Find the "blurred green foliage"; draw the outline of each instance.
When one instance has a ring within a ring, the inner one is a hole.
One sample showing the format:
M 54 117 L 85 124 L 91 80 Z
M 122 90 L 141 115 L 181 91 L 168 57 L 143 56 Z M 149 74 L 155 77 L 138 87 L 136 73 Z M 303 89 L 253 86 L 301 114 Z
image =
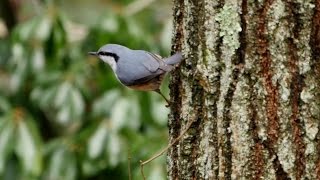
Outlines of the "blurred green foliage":
M 82 7 L 80 12 L 76 10 L 70 11 L 70 6 L 79 1 L 70 1 L 69 4 L 62 1 L 39 1 L 37 5 L 26 6 L 22 9 L 24 13 L 30 16 L 16 25 L 13 31 L 1 39 L 0 46 L 0 178 L 5 180 L 20 179 L 70 180 L 77 179 L 128 179 L 128 161 L 130 157 L 132 179 L 141 179 L 139 161 L 146 159 L 159 150 L 167 144 L 167 134 L 166 127 L 168 111 L 162 98 L 155 93 L 137 92 L 121 86 L 114 76 L 110 68 L 98 59 L 86 56 L 88 51 L 96 50 L 102 45 L 108 43 L 115 43 L 124 45 L 134 49 L 144 49 L 164 55 L 169 55 L 170 27 L 170 15 L 158 18 L 159 5 L 168 6 L 168 1 L 152 3 L 142 10 L 130 14 L 126 11 L 134 1 L 119 1 L 94 2 L 97 6 L 87 7 L 88 2 L 80 0 L 76 7 Z M 165 179 L 166 175 L 165 162 L 164 156 L 145 167 L 145 173 L 149 179 Z M 101 6 L 108 6 L 103 11 Z M 99 7 L 100 12 L 92 7 Z M 114 5 L 109 7 L 108 3 Z

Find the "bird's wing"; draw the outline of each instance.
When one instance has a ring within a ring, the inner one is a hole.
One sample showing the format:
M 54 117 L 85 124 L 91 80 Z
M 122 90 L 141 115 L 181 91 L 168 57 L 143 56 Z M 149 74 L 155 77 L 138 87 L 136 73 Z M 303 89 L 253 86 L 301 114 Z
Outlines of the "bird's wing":
M 167 65 L 166 65 L 162 59 L 162 57 L 156 54 L 151 53 L 146 51 L 142 51 L 143 53 L 144 54 L 139 57 L 144 57 L 140 59 L 140 61 L 146 71 L 140 71 L 140 74 L 134 78 L 134 84 L 144 83 L 147 82 L 160 75 L 166 73 L 166 72 L 172 70 L 168 68 L 172 67 Z
M 150 57 L 147 59 L 151 59 L 147 61 L 143 61 L 143 65 L 151 72 L 155 72 L 159 69 L 163 70 L 167 72 L 171 71 L 173 67 L 169 65 L 165 64 L 165 63 L 160 55 L 154 54 L 155 53 L 146 52 L 146 54 Z
M 165 64 L 161 57 L 155 54 L 147 52 L 148 51 L 139 50 L 135 50 L 133 54 L 130 55 L 131 61 L 126 61 L 126 62 L 119 60 L 118 65 L 118 77 L 121 82 L 126 85 L 130 85 L 142 83 L 147 82 L 156 77 L 172 70 L 173 66 Z
M 130 52 L 133 52 L 129 54 L 128 53 L 127 61 L 125 61 L 120 59 L 117 64 L 118 64 L 117 74 L 118 78 L 123 84 L 128 85 L 136 84 L 146 82 L 159 75 L 164 73 L 164 71 L 158 68 L 160 67 L 159 59 L 157 59 L 156 55 L 151 55 L 147 52 L 142 50 L 135 50 Z
M 144 55 L 139 57 L 142 59 L 139 59 L 141 63 L 148 71 L 152 73 L 156 72 L 159 68 L 160 67 L 160 63 L 159 63 L 161 59 L 157 56 L 154 54 L 144 51 L 140 54 L 142 54 Z
M 131 85 L 142 84 L 146 83 L 146 82 L 150 81 L 154 78 L 155 78 L 160 75 L 164 73 L 162 72 L 158 72 L 160 73 L 156 73 L 145 76 L 141 78 L 137 79 L 134 80 Z

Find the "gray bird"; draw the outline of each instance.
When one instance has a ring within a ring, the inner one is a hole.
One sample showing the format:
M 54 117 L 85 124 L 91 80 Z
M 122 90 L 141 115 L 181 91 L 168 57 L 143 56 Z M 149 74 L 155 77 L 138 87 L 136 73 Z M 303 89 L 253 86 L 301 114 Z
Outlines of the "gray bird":
M 155 54 L 142 50 L 133 50 L 121 45 L 115 44 L 108 44 L 103 46 L 96 52 L 89 52 L 89 54 L 99 57 L 103 61 L 108 64 L 109 64 L 119 81 L 124 85 L 130 88 L 138 90 L 147 91 L 154 91 L 158 93 L 167 101 L 168 105 L 170 104 L 169 100 L 161 93 L 160 88 L 164 75 L 174 69 L 174 65 L 179 63 L 183 58 L 181 53 L 177 53 L 167 58 L 162 58 Z

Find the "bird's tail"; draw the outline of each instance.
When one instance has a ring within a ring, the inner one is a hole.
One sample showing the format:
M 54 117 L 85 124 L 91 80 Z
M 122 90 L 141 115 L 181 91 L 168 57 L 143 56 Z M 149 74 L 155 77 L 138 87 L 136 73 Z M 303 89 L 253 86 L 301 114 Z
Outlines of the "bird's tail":
M 180 52 L 177 53 L 167 58 L 164 58 L 164 60 L 165 64 L 170 65 L 174 65 L 180 62 L 181 62 L 182 58 L 183 60 L 182 53 Z

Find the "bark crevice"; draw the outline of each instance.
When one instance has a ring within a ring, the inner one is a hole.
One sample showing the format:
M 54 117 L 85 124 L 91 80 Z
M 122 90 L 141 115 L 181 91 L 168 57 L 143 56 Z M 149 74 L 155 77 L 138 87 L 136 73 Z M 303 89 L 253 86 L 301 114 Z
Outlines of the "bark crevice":
M 299 5 L 291 1 L 285 1 L 287 9 L 289 15 L 288 19 L 290 24 L 294 27 L 292 28 L 291 37 L 287 40 L 288 54 L 289 71 L 291 74 L 290 95 L 292 114 L 290 118 L 291 119 L 291 123 L 293 135 L 293 142 L 295 145 L 295 167 L 296 167 L 295 171 L 297 179 L 302 179 L 305 169 L 305 148 L 306 150 L 305 144 L 302 138 L 302 136 L 304 129 L 304 125 L 299 118 L 300 111 L 299 109 L 299 105 L 301 102 L 300 95 L 303 88 L 304 81 L 304 77 L 300 74 L 298 65 L 299 61 L 298 53 L 298 48 L 294 40 L 299 40 L 300 33 L 302 24 L 298 10 L 299 9 Z
M 183 88 L 181 82 L 181 76 L 179 75 L 179 71 L 180 67 L 177 67 L 175 71 L 173 71 L 171 75 L 171 83 L 169 84 L 169 88 L 174 91 L 170 91 L 171 111 L 176 113 L 169 113 L 169 120 L 168 125 L 170 137 L 169 142 L 170 142 L 178 137 L 181 130 L 181 124 L 182 118 L 180 117 L 182 105 L 182 99 L 181 94 L 183 94 Z M 184 9 L 184 5 L 183 0 L 174 0 L 175 5 L 173 10 L 174 14 L 174 37 L 172 41 L 172 55 L 175 52 L 182 52 L 182 47 L 184 35 L 183 29 Z M 170 148 L 168 153 L 168 157 L 171 156 L 171 158 L 167 159 L 168 165 L 168 176 L 174 179 L 179 178 L 178 173 L 179 169 L 178 154 L 178 148 L 177 143 Z M 180 63 L 184 65 L 184 62 Z
M 271 56 L 269 49 L 269 46 L 267 30 L 267 14 L 271 6 L 274 2 L 274 0 L 265 0 L 264 3 L 258 13 L 258 29 L 257 33 L 258 45 L 258 53 L 260 57 L 261 75 L 264 81 L 264 85 L 267 93 L 266 98 L 266 114 L 268 123 L 267 124 L 267 135 L 268 139 L 263 143 L 266 149 L 268 150 L 270 158 L 274 158 L 273 162 L 273 166 L 276 172 L 276 179 L 288 179 L 288 174 L 284 170 L 280 162 L 276 152 L 278 138 L 279 136 L 279 130 L 280 126 L 279 121 L 278 110 L 279 102 L 278 82 L 275 84 L 273 84 L 272 79 L 273 73 L 271 69 L 271 65 L 272 61 Z

